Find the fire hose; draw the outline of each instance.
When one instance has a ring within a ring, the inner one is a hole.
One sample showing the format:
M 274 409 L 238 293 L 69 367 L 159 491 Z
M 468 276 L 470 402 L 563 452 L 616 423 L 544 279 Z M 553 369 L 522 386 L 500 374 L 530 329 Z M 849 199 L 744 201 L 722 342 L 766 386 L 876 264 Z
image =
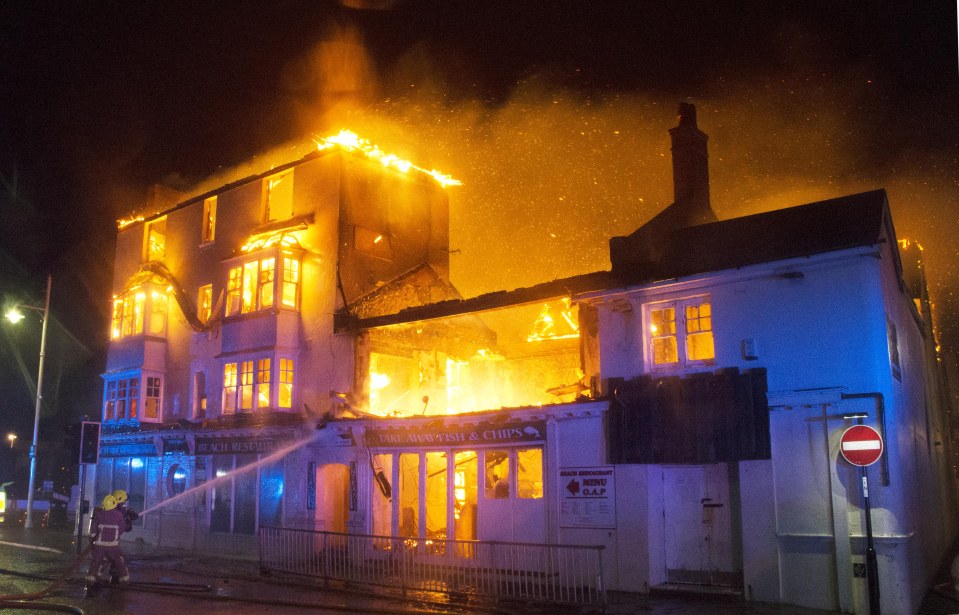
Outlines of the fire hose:
M 49 585 L 36 592 L 0 595 L 0 608 L 27 608 L 76 613 L 82 615 L 83 610 L 68 605 L 48 604 L 29 602 L 46 596 L 69 579 L 78 567 L 80 563 L 89 553 L 94 545 L 90 544 L 80 553 L 66 572 Z

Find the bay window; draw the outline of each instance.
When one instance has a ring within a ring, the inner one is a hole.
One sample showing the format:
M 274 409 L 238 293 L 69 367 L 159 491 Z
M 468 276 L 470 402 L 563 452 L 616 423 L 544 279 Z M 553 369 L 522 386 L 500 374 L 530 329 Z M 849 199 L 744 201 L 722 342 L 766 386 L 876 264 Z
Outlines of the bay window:
M 284 357 L 275 361 L 268 356 L 254 359 L 232 362 L 224 364 L 223 378 L 222 407 L 223 414 L 233 414 L 239 412 L 267 411 L 271 408 L 288 409 L 292 407 L 294 361 Z M 274 366 L 278 366 L 278 375 L 273 374 Z M 273 382 L 278 382 L 278 386 L 274 387 Z
M 277 303 L 278 293 L 280 306 L 296 309 L 297 305 L 298 291 L 300 280 L 300 261 L 290 254 L 283 254 L 279 257 L 282 274 L 279 285 L 276 277 L 277 257 L 271 256 L 245 262 L 231 267 L 228 272 L 226 310 L 226 316 L 249 313 L 271 308 Z

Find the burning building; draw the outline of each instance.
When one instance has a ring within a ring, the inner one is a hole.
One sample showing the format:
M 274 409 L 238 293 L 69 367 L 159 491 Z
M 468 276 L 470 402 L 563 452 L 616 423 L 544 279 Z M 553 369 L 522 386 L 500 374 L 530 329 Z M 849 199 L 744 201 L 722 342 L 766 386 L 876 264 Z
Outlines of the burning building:
M 132 536 L 168 546 L 254 552 L 258 527 L 281 527 L 439 543 L 504 541 L 603 547 L 603 587 L 628 591 L 699 587 L 740 593 L 749 599 L 864 613 L 868 586 L 858 572 L 863 562 L 864 516 L 857 469 L 838 458 L 843 429 L 860 419 L 883 435 L 886 449 L 870 472 L 882 602 L 893 612 L 913 612 L 956 527 L 931 311 L 919 271 L 902 257 L 883 190 L 718 222 L 710 204 L 706 142 L 691 105 L 680 105 L 679 125 L 671 130 L 676 201 L 632 234 L 610 240 L 610 270 L 464 299 L 448 279 L 448 177 L 420 169 L 352 139 L 335 138 L 304 159 L 168 206 L 122 226 L 118 237 L 111 347 L 104 379 L 103 438 L 92 488 L 98 497 L 117 487 L 129 490 L 134 508 L 149 510 Z M 441 550 L 466 566 L 474 550 Z

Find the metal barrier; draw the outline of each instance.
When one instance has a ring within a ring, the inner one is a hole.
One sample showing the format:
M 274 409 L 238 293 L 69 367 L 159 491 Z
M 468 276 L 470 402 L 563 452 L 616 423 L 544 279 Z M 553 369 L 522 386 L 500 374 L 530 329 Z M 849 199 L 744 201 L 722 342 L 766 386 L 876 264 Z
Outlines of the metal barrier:
M 411 538 L 350 534 L 286 528 L 261 527 L 259 533 L 261 570 L 353 583 L 380 586 L 403 591 L 425 591 L 468 595 L 476 598 L 525 600 L 531 602 L 606 605 L 606 595 L 603 583 L 602 546 L 557 545 Z

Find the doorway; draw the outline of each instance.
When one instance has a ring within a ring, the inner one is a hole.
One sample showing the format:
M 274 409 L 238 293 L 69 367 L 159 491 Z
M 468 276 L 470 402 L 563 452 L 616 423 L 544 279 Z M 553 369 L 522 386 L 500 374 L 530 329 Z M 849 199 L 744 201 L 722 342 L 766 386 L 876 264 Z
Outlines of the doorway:
M 665 527 L 665 553 L 666 579 L 668 583 L 703 585 L 742 588 L 742 559 L 741 548 L 733 539 L 735 526 L 738 522 L 738 507 L 733 505 L 730 496 L 731 471 L 728 463 L 692 466 L 668 466 L 663 468 L 663 495 Z
M 343 464 L 332 463 L 316 467 L 315 473 L 316 483 L 316 498 L 315 521 L 316 529 L 322 531 L 346 533 L 349 510 L 350 466 Z

